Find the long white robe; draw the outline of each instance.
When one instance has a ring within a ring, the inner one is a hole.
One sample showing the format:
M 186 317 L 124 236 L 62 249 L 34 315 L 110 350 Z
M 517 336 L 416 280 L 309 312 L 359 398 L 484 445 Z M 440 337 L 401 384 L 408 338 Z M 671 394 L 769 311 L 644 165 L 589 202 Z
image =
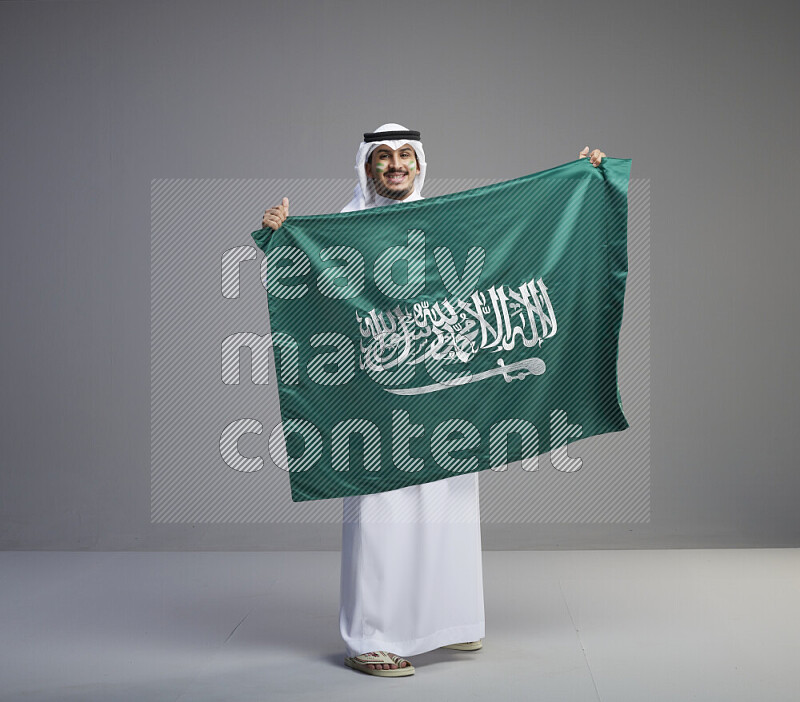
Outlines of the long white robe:
M 410 656 L 453 643 L 478 640 L 485 636 L 478 474 L 471 473 L 428 483 L 375 494 L 343 498 L 343 517 L 340 600 L 340 630 L 349 657 L 381 649 L 402 656 Z M 397 204 L 397 200 L 377 196 L 375 206 Z M 423 199 L 415 192 L 402 202 Z

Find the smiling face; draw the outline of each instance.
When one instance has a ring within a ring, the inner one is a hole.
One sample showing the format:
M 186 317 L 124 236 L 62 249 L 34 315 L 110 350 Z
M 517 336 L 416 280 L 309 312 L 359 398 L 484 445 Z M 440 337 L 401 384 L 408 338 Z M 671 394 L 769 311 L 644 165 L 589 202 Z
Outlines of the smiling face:
M 388 198 L 400 200 L 405 199 L 413 192 L 414 184 L 418 169 L 415 152 L 411 146 L 406 144 L 395 150 L 385 145 L 380 145 L 372 152 L 371 157 L 365 166 L 367 177 L 373 179 L 377 193 Z

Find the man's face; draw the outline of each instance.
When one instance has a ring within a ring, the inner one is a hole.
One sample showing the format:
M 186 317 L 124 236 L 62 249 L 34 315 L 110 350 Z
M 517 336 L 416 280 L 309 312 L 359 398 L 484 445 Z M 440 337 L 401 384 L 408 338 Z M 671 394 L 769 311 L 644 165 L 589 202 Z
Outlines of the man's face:
M 402 200 L 409 196 L 413 191 L 418 168 L 414 150 L 411 146 L 406 144 L 395 150 L 385 145 L 380 145 L 372 152 L 370 161 L 365 165 L 367 177 L 373 179 L 377 193 L 388 198 Z

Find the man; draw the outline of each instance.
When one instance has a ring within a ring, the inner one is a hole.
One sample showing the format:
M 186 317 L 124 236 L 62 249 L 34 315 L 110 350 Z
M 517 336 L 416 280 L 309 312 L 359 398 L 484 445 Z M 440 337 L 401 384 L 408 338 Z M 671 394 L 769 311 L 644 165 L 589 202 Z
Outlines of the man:
M 346 666 L 373 675 L 391 677 L 411 675 L 416 669 L 405 657 L 442 647 L 463 650 L 478 650 L 485 633 L 479 504 L 478 474 L 472 473 L 384 492 L 343 498 L 343 517 L 340 606 L 340 632 L 347 648 Z M 366 134 L 358 149 L 355 167 L 358 180 L 353 197 L 342 213 L 420 200 L 426 173 L 426 160 L 419 134 L 392 122 Z M 288 198 L 283 198 L 282 204 L 265 211 L 261 226 L 277 230 L 288 215 Z M 605 154 L 596 149 L 589 158 L 595 167 Z M 588 146 L 578 156 L 587 157 Z

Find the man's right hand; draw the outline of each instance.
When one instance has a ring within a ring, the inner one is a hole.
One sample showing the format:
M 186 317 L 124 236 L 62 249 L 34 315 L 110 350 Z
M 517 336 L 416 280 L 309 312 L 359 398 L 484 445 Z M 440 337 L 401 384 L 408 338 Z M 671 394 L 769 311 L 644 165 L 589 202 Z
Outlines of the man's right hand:
M 289 201 L 287 197 L 284 197 L 281 204 L 265 211 L 262 220 L 262 228 L 270 227 L 271 229 L 276 230 L 279 228 L 288 216 Z

